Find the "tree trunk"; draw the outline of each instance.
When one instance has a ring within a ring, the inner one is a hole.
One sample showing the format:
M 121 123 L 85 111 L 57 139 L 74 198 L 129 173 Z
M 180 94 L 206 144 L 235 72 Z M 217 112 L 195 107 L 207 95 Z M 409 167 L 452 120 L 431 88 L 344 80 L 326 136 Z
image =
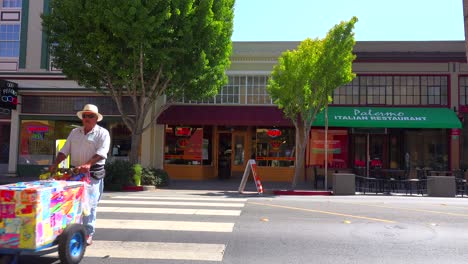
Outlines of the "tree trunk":
M 129 156 L 129 160 L 132 164 L 136 164 L 139 163 L 139 153 L 141 142 L 142 133 L 132 133 L 131 140 L 131 148 Z
M 292 185 L 292 189 L 295 189 L 299 181 L 301 176 L 303 176 L 304 161 L 305 155 L 305 149 L 306 145 L 305 138 L 304 136 L 306 132 L 306 128 L 303 123 L 302 120 L 299 120 L 296 125 L 296 145 L 295 143 L 296 149 L 295 170 Z

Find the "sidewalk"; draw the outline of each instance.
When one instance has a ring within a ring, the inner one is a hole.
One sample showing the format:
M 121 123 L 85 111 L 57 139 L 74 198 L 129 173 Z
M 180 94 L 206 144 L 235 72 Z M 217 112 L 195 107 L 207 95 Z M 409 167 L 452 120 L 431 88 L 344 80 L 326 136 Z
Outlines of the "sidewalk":
M 238 192 L 242 178 L 232 178 L 225 180 L 201 180 L 203 181 L 195 180 L 171 180 L 169 185 L 164 187 L 160 187 L 157 189 L 174 190 L 204 190 L 221 191 Z M 265 194 L 299 195 L 329 195 L 330 193 L 319 190 L 314 190 L 312 184 L 308 183 L 299 183 L 295 190 L 291 190 L 291 182 L 262 182 L 263 189 Z M 38 180 L 38 177 L 12 176 L 0 175 L 0 185 L 10 184 L 12 183 L 34 181 Z M 255 182 L 251 179 L 249 179 L 245 186 L 244 192 L 248 193 L 252 192 L 253 193 L 257 192 Z
M 205 180 L 201 181 L 185 180 L 171 180 L 169 186 L 159 188 L 159 189 L 190 190 L 206 190 L 229 191 L 238 191 L 241 183 L 241 178 L 233 178 L 226 180 Z M 298 195 L 330 195 L 322 190 L 314 190 L 312 184 L 308 183 L 299 183 L 293 192 L 291 189 L 291 182 L 262 182 L 262 186 L 265 194 L 272 194 L 281 190 L 281 194 Z M 246 184 L 244 191 L 247 192 L 257 192 L 256 186 L 254 181 L 250 179 Z

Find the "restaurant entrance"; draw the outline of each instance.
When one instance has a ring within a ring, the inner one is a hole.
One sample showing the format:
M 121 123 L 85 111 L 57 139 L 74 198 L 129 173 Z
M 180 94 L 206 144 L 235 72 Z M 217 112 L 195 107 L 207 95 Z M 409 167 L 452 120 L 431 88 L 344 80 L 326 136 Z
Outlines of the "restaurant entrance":
M 352 160 L 354 160 L 354 166 L 357 168 L 364 169 L 363 174 L 368 175 L 370 167 L 378 167 L 383 168 L 389 166 L 388 161 L 389 157 L 388 156 L 389 150 L 388 141 L 388 136 L 386 133 L 386 129 L 375 131 L 371 129 L 360 129 L 362 130 L 353 129 L 353 134 L 351 138 Z
M 231 174 L 231 161 L 232 145 L 231 140 L 232 142 L 232 133 L 230 132 L 222 132 L 218 133 L 218 169 L 217 167 L 218 174 L 218 178 L 221 179 L 226 179 L 230 178 Z
M 245 169 L 247 155 L 248 155 L 246 147 L 249 145 L 247 141 L 248 137 L 248 132 L 246 128 L 242 128 L 238 127 L 234 128 L 219 127 L 217 135 L 218 162 L 218 166 L 217 170 L 219 179 L 227 179 L 231 177 L 240 177 Z

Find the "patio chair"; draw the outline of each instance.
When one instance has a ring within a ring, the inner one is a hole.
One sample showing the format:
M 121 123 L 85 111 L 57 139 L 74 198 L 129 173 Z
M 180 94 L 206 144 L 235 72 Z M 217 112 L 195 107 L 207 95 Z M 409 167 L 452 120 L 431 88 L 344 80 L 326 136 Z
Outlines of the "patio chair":
M 313 166 L 314 176 L 314 185 L 315 189 L 318 189 L 318 183 L 321 182 L 322 184 L 322 188 L 325 188 L 325 176 L 323 174 L 319 174 L 318 171 L 317 166 Z

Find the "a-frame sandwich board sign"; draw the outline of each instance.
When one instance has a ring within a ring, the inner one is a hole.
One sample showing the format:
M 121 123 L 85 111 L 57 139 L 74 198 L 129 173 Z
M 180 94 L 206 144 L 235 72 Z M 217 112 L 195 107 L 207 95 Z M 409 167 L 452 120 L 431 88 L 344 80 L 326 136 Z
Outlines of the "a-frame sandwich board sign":
M 254 159 L 250 159 L 247 163 L 238 191 L 239 193 L 243 193 L 245 189 L 245 186 L 251 171 L 256 185 L 256 187 L 258 194 L 263 194 L 263 187 L 260 180 L 259 176 L 257 172 L 256 163 Z

